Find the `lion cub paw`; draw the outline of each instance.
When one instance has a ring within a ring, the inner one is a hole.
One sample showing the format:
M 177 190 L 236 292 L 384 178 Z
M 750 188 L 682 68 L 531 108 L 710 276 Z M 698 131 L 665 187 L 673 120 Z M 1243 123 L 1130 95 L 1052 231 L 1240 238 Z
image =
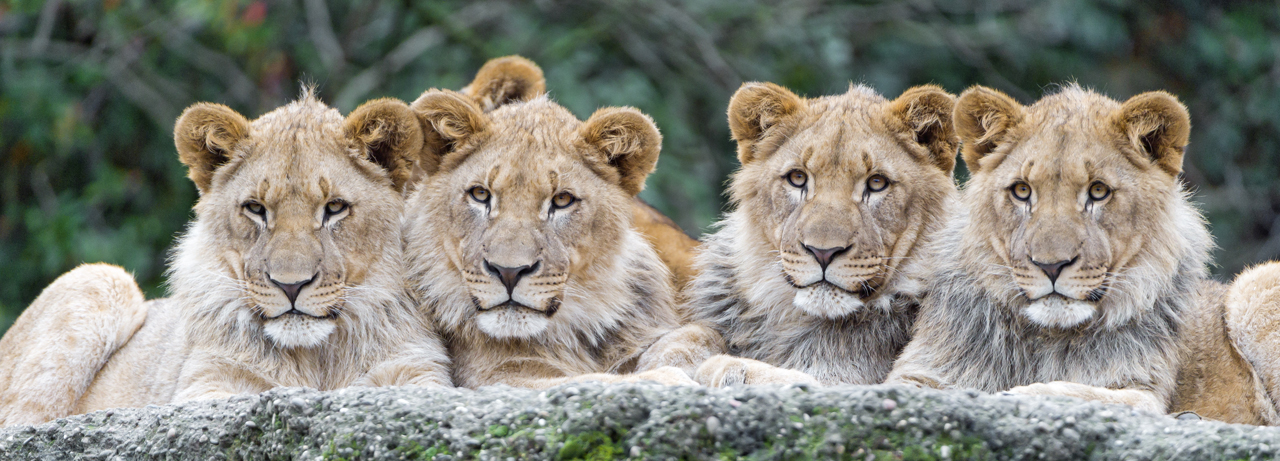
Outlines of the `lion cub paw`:
M 1052 383 L 1035 383 L 1027 385 L 1014 387 L 1004 393 L 1022 395 L 1047 395 L 1070 396 L 1069 390 L 1061 386 L 1056 386 Z
M 664 366 L 654 369 L 627 375 L 624 376 L 626 382 L 652 381 L 669 386 L 696 386 L 699 384 L 689 377 L 684 371 L 679 368 L 668 366 Z
M 717 355 L 705 361 L 699 366 L 694 375 L 694 379 L 700 384 L 711 387 L 720 387 L 736 385 L 771 384 L 799 384 L 820 385 L 819 381 L 809 374 L 794 370 L 777 367 L 760 361 L 726 355 Z

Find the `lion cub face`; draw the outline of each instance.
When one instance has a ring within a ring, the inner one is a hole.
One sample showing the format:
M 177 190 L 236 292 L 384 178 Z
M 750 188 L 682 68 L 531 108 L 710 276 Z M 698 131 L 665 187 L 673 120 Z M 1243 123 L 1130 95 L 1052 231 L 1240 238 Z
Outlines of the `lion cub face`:
M 1073 85 L 1026 108 L 997 91 L 978 86 L 963 93 L 956 107 L 956 125 L 966 146 L 964 159 L 974 173 L 966 197 L 972 218 L 969 226 L 997 230 L 984 232 L 986 241 L 965 243 L 988 248 L 993 289 L 1018 292 L 1025 317 L 1045 327 L 1069 328 L 1100 317 L 1113 326 L 1122 323 L 1152 304 L 1152 298 L 1177 270 L 1176 243 L 1187 237 L 1174 234 L 1177 220 L 1198 220 L 1193 211 L 1177 205 L 1182 193 L 1177 179 L 1189 130 L 1189 117 L 1184 107 L 1169 93 L 1154 92 L 1138 95 L 1123 104 Z
M 739 208 L 747 212 L 760 240 L 776 251 L 777 265 L 786 281 L 796 289 L 793 306 L 809 314 L 827 318 L 839 318 L 859 311 L 870 305 L 888 310 L 890 297 L 906 282 L 898 273 L 904 259 L 912 254 L 920 236 L 936 225 L 943 203 L 956 190 L 950 179 L 957 142 L 949 120 L 954 98 L 939 88 L 930 86 L 913 88 L 892 102 L 863 87 L 852 87 L 847 94 L 806 100 L 777 85 L 748 83 L 734 95 L 729 108 L 730 125 L 739 148 L 742 170 L 733 178 L 732 195 Z
M 422 142 L 421 125 L 403 102 L 382 99 L 365 104 L 344 121 L 338 113 L 308 95 L 251 122 L 225 106 L 203 103 L 190 107 L 176 123 L 175 137 L 181 160 L 190 167 L 190 175 L 202 194 L 196 207 L 197 221 L 223 228 L 215 231 L 201 225 L 193 226 L 193 245 L 209 246 L 199 253 L 208 260 L 193 263 L 217 266 L 209 285 L 227 285 L 239 294 L 239 302 L 229 303 L 219 315 L 233 317 L 238 326 L 258 330 L 279 347 L 311 347 L 321 344 L 347 316 L 359 317 L 362 313 L 348 309 L 348 302 L 371 275 L 370 268 L 380 266 L 390 245 L 399 245 L 400 189 L 409 172 L 407 156 L 417 154 Z
M 466 96 L 448 90 L 429 90 L 412 105 L 435 129 L 428 131 L 428 143 L 440 164 L 414 203 L 440 204 L 429 221 L 449 224 L 439 229 L 444 255 L 461 275 L 472 303 L 444 306 L 446 318 L 472 318 L 481 332 L 495 338 L 529 338 L 544 332 L 556 316 L 592 315 L 584 312 L 559 312 L 566 298 L 575 287 L 591 284 L 596 274 L 607 274 L 621 252 L 630 213 L 628 205 L 655 164 L 661 139 L 651 120 L 633 109 L 602 109 L 584 123 L 544 97 L 505 105 L 486 113 Z

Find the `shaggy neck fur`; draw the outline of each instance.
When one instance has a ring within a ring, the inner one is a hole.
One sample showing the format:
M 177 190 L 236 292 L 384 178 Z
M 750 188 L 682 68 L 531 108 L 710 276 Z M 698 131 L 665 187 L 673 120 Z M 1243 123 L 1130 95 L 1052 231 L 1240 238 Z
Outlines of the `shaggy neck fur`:
M 227 260 L 228 254 L 219 254 L 215 226 L 198 218 L 181 238 L 173 255 L 168 277 L 171 296 L 182 311 L 188 344 L 193 345 L 191 351 L 208 353 L 253 373 L 272 386 L 302 386 L 325 390 L 349 386 L 375 365 L 395 356 L 413 355 L 445 362 L 438 352 L 412 341 L 428 329 L 406 302 L 398 270 L 401 266 L 399 245 L 386 245 L 380 263 L 371 269 L 363 285 L 348 288 L 347 298 L 339 308 L 334 331 L 317 346 L 306 348 L 286 348 L 275 344 L 265 336 L 262 321 L 247 300 L 240 277 L 239 261 Z
M 699 274 L 687 291 L 689 302 L 699 319 L 710 323 L 724 336 L 731 354 L 758 360 L 780 367 L 802 371 L 828 384 L 869 384 L 882 382 L 898 353 L 910 338 L 918 285 L 916 277 L 907 275 L 920 272 L 913 262 L 905 263 L 884 289 L 881 296 L 860 312 L 836 319 L 808 315 L 793 305 L 797 289 L 785 281 L 777 255 L 763 238 L 753 232 L 745 212 L 735 210 L 720 224 L 721 229 L 704 239 L 703 248 L 697 259 Z
M 433 229 L 413 234 L 433 237 L 408 239 L 408 251 L 413 257 L 410 274 L 423 307 L 436 321 L 454 364 L 453 378 L 456 385 L 472 388 L 497 383 L 502 374 L 519 373 L 571 376 L 589 373 L 631 373 L 640 354 L 662 335 L 678 326 L 668 271 L 655 252 L 638 233 L 628 228 L 610 265 L 596 268 L 595 274 L 574 274 L 570 276 L 560 308 L 549 318 L 545 329 L 530 338 L 494 338 L 480 330 L 475 319 L 477 312 L 460 271 L 443 250 L 442 233 L 432 227 L 449 225 L 420 213 L 410 217 L 407 226 Z
M 1027 303 L 1004 270 L 990 270 L 993 251 L 987 243 L 964 239 L 965 228 L 972 225 L 968 213 L 958 211 L 938 241 L 935 262 L 937 270 L 917 319 L 916 340 L 907 347 L 893 375 L 920 380 L 937 387 L 953 386 L 994 392 L 1038 382 L 1067 381 L 1102 387 L 1147 389 L 1167 400 L 1174 388 L 1183 318 L 1196 305 L 1196 289 L 1204 281 L 1211 239 L 1204 223 L 1183 192 L 1170 192 L 1167 223 L 1177 236 L 1170 245 L 1151 241 L 1130 267 L 1122 270 L 1098 309 L 1103 314 L 1072 329 L 1054 329 L 1037 325 L 1024 316 Z M 1169 258 L 1178 261 L 1175 273 L 1160 274 L 1144 262 Z

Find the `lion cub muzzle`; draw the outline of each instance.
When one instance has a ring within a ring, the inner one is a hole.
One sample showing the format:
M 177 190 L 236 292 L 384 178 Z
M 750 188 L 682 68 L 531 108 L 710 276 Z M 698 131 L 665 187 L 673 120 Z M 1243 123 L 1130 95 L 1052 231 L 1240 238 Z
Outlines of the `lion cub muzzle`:
M 803 239 L 798 245 L 804 252 L 793 249 L 784 250 L 782 259 L 785 279 L 798 290 L 792 304 L 808 314 L 828 318 L 839 318 L 862 310 L 868 303 L 872 303 L 877 291 L 884 283 L 884 259 L 856 244 L 832 244 L 832 242 L 849 242 L 854 234 L 853 229 L 847 229 L 848 237 L 839 239 L 825 238 Z
M 1089 261 L 1106 260 L 1095 254 L 1085 254 L 1081 252 L 1085 239 L 1080 229 L 1083 225 L 1064 228 L 1063 222 L 1051 225 L 1032 230 L 1033 234 L 1024 254 L 1020 255 L 1015 254 L 1013 273 L 1016 281 L 1029 303 L 1025 312 L 1029 319 L 1044 326 L 1068 329 L 1093 318 L 1098 314 L 1098 303 L 1106 293 L 1105 283 L 1107 271 L 1104 264 L 1090 264 Z
M 470 273 L 467 278 L 477 310 L 477 324 L 481 330 L 493 337 L 502 338 L 512 337 L 521 338 L 534 336 L 544 330 L 560 307 L 563 287 L 567 277 L 564 273 L 549 269 L 542 259 L 514 257 L 513 252 L 506 252 L 506 257 L 484 258 L 481 263 L 483 274 Z

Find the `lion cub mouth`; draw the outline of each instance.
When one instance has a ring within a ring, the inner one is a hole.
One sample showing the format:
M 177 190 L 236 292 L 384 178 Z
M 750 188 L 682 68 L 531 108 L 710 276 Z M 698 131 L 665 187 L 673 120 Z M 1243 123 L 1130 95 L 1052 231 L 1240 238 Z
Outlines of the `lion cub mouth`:
M 275 316 L 268 316 L 260 314 L 260 317 L 264 320 L 275 320 L 293 316 L 297 316 L 301 318 L 306 318 L 320 320 L 332 320 L 338 318 L 338 313 L 336 309 L 330 309 L 328 314 L 321 316 L 308 313 L 292 307 L 291 309 Z
M 865 303 L 877 294 L 878 288 L 869 286 L 866 284 L 859 284 L 858 288 L 854 290 L 846 289 L 829 281 L 824 279 L 806 286 L 797 288 L 806 289 L 819 289 L 836 291 L 843 294 L 855 296 Z
M 547 309 L 539 309 L 511 300 L 489 307 L 482 306 L 477 299 L 473 299 L 476 305 L 477 310 L 483 313 L 503 310 L 522 311 L 528 311 L 550 317 L 556 313 L 560 305 L 560 298 L 553 298 L 549 301 Z

